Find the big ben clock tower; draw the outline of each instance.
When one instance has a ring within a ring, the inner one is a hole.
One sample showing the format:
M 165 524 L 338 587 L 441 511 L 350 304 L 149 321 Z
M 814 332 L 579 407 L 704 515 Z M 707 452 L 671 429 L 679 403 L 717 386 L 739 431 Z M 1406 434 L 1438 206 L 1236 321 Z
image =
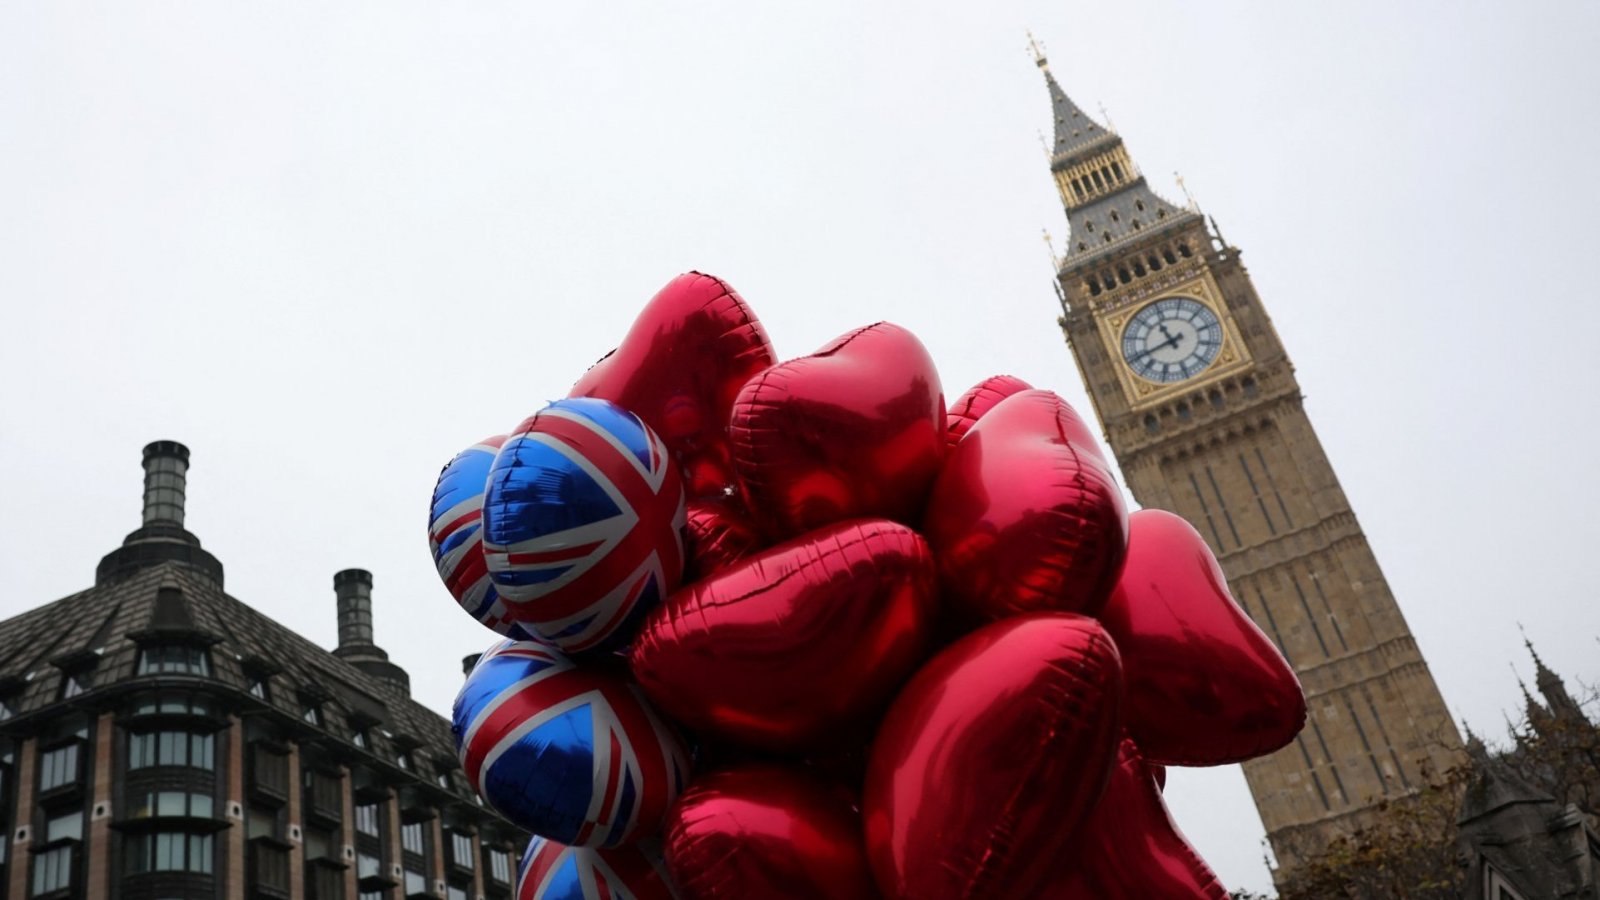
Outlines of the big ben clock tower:
M 1407 796 L 1458 761 L 1461 739 L 1305 411 L 1293 367 L 1234 247 L 1228 246 L 1197 211 L 1167 202 L 1150 189 L 1118 135 L 1092 120 L 1063 92 L 1038 52 L 1053 107 L 1054 137 L 1050 168 L 1070 223 L 1070 243 L 1058 271 L 1063 330 L 1127 484 L 1140 505 L 1174 511 L 1195 525 L 1221 561 L 1234 597 L 1291 662 L 1306 692 L 1309 722 L 1291 746 L 1243 767 L 1278 861 L 1287 867 L 1363 817 L 1378 802 Z

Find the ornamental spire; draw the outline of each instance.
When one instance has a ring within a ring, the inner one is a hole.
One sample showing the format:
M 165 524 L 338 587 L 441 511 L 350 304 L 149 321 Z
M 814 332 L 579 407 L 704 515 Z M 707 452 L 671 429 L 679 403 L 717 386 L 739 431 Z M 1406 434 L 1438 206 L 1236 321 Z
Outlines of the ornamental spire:
M 1079 151 L 1091 145 L 1114 137 L 1114 133 L 1096 122 L 1066 95 L 1053 76 L 1043 47 L 1029 31 L 1028 36 L 1029 46 L 1035 62 L 1044 75 L 1051 98 L 1054 117 L 1054 137 L 1052 156 L 1058 159 L 1066 155 L 1074 155 Z

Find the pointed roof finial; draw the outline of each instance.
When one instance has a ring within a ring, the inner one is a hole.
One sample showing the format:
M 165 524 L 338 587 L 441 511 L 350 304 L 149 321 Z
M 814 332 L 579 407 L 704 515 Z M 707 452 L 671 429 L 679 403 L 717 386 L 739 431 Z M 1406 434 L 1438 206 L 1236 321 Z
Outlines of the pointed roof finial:
M 1190 192 L 1182 175 L 1175 170 L 1174 173 L 1175 181 L 1184 195 L 1187 202 L 1188 208 L 1192 211 L 1199 212 L 1199 206 Z
M 1043 46 L 1036 39 L 1029 28 L 1026 33 L 1030 50 L 1036 63 L 1041 69 L 1048 69 L 1048 62 Z
M 1108 110 L 1104 103 L 1100 102 L 1098 106 L 1106 126 L 1107 131 L 1114 134 L 1116 130 L 1114 123 L 1111 118 Z

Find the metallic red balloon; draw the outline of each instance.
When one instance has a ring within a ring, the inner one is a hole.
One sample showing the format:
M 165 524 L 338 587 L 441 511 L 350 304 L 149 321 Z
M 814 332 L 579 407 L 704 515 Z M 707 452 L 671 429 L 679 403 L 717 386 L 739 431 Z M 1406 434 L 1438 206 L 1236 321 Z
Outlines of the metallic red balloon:
M 1096 621 L 1079 615 L 1046 613 L 1009 618 L 972 632 L 936 656 L 914 676 L 892 705 L 872 748 L 863 803 L 868 852 L 880 889 L 889 897 L 929 900 L 1033 897 L 1098 801 L 1115 759 L 1120 732 L 1121 674 L 1116 646 Z
M 822 529 L 773 548 L 674 593 L 648 616 L 633 644 L 630 663 L 641 688 L 676 720 L 710 736 L 773 751 L 798 751 L 835 745 L 886 703 L 927 651 L 936 610 L 935 568 L 924 540 L 908 527 L 883 520 L 854 520 Z
M 946 438 L 949 447 L 953 448 L 957 441 L 985 414 L 1002 400 L 1013 394 L 1032 389 L 1031 385 L 1019 378 L 1007 375 L 996 375 L 987 379 L 970 389 L 952 404 L 946 416 Z
M 725 426 L 734 398 L 749 378 L 776 362 L 768 336 L 744 301 L 724 280 L 694 271 L 675 278 L 651 299 L 617 349 L 590 368 L 573 387 L 570 397 L 597 397 L 611 401 L 641 417 L 666 442 L 680 466 L 688 497 L 716 496 L 734 481 Z
M 1062 873 L 1039 896 L 1064 900 L 1151 900 L 1155 898 L 1203 898 L 1207 900 L 1226 900 L 1231 896 L 1199 854 L 1189 845 L 1166 809 L 1154 774 L 1131 739 L 1124 738 L 1105 793 L 1068 854 L 1061 858 Z
M 761 535 L 742 513 L 734 508 L 732 501 L 703 500 L 687 503 L 686 545 L 687 555 L 684 583 L 688 583 L 721 571 L 752 555 L 764 546 Z
M 841 336 L 813 355 L 776 365 L 749 381 L 736 399 L 729 428 L 740 485 L 747 507 L 771 537 L 782 539 L 845 519 L 865 516 L 889 518 L 910 524 L 916 523 L 944 453 L 945 408 L 941 385 L 929 353 L 909 331 L 889 323 L 878 323 Z
M 1127 729 L 1149 760 L 1176 765 L 1216 765 L 1238 762 L 1269 753 L 1289 743 L 1305 724 L 1306 706 L 1300 683 L 1280 652 L 1231 598 L 1222 569 L 1198 532 L 1185 520 L 1167 511 L 1151 509 L 1132 514 L 1128 556 L 1117 587 L 1100 617 L 1122 653 L 1128 688 Z
M 749 765 L 700 777 L 669 812 L 665 848 L 668 869 L 685 900 L 817 900 L 877 900 L 862 841 L 860 818 L 848 792 L 807 773 L 774 765 Z
M 932 490 L 923 529 L 935 553 L 948 599 L 969 617 L 992 619 L 1020 613 L 1046 611 L 1097 613 L 1112 589 L 1126 549 L 1127 515 L 1124 500 L 1106 464 L 1074 434 L 1087 433 L 1082 421 L 1061 398 L 1047 391 L 1029 390 L 1007 397 L 981 418 L 951 452 Z

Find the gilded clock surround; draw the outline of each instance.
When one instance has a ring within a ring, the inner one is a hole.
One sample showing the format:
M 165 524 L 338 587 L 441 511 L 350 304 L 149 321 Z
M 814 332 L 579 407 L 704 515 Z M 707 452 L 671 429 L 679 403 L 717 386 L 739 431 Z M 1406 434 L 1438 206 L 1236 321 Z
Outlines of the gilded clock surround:
M 1109 355 L 1118 359 L 1117 373 L 1131 409 L 1140 411 L 1167 401 L 1179 394 L 1207 387 L 1250 365 L 1251 358 L 1243 343 L 1238 338 L 1238 329 L 1221 298 L 1220 290 L 1209 272 L 1201 272 L 1198 276 L 1147 296 L 1125 298 L 1110 305 L 1096 305 L 1095 312 L 1101 335 Z M 1171 297 L 1188 297 L 1199 301 L 1217 317 L 1222 326 L 1223 344 L 1215 360 L 1193 378 L 1168 384 L 1155 383 L 1138 377 L 1121 357 L 1120 348 L 1123 331 L 1130 318 L 1149 305 Z

